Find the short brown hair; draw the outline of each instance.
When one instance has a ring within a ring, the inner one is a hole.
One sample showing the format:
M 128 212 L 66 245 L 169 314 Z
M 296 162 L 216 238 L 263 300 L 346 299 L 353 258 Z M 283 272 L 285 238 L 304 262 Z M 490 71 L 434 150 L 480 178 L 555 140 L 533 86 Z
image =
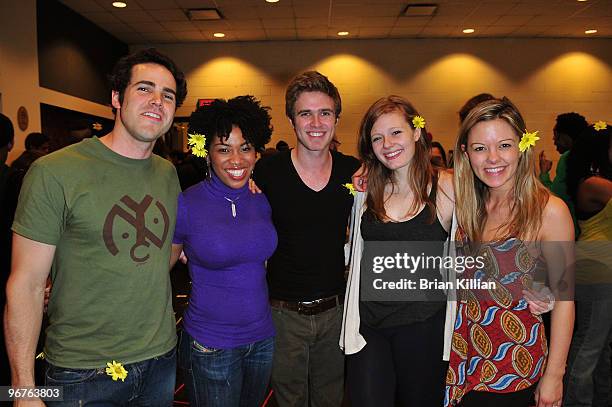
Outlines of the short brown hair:
M 186 98 L 187 92 L 187 83 L 184 74 L 170 58 L 153 48 L 141 50 L 125 56 L 118 60 L 109 76 L 110 89 L 118 92 L 120 104 L 123 104 L 124 93 L 131 79 L 132 73 L 132 69 L 135 65 L 150 63 L 159 65 L 167 69 L 172 75 L 176 83 L 176 108 L 180 107 Z M 112 111 L 116 114 L 116 108 L 112 107 Z
M 316 71 L 307 71 L 293 78 L 287 88 L 285 97 L 286 107 L 286 115 L 293 123 L 294 117 L 294 110 L 296 101 L 303 92 L 321 92 L 327 95 L 333 99 L 336 119 L 340 116 L 341 110 L 341 99 L 338 91 L 336 87 L 327 77 Z

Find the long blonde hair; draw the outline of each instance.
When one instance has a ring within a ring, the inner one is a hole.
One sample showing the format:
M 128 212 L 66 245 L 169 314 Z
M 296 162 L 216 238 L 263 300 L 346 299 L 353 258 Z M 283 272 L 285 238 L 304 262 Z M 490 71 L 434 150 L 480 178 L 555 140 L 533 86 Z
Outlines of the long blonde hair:
M 462 123 L 456 142 L 454 160 L 455 171 L 454 175 L 455 197 L 457 204 L 456 210 L 458 222 L 469 239 L 473 241 L 481 241 L 488 215 L 486 209 L 486 203 L 489 197 L 489 187 L 474 175 L 466 150 L 470 131 L 479 122 L 499 119 L 504 121 L 511 126 L 519 141 L 526 130 L 525 122 L 519 111 L 511 101 L 505 97 L 501 99 L 494 99 L 482 102 L 472 109 Z M 495 236 L 499 240 L 504 240 L 514 236 L 523 240 L 535 239 L 542 225 L 543 212 L 550 195 L 548 191 L 537 179 L 535 169 L 535 153 L 532 147 L 519 154 L 512 192 L 509 198 L 511 202 L 509 219 L 498 228 L 498 232 L 503 231 L 502 236 Z
M 399 96 L 392 95 L 378 100 L 369 108 L 362 120 L 359 133 L 358 148 L 360 157 L 366 168 L 368 175 L 368 193 L 366 203 L 369 212 L 373 214 L 376 219 L 383 221 L 389 220 L 384 207 L 385 202 L 384 193 L 385 185 L 393 182 L 392 171 L 383 165 L 374 154 L 371 138 L 371 131 L 375 123 L 382 115 L 393 112 L 398 112 L 402 114 L 409 125 L 414 129 L 413 118 L 419 115 L 416 109 L 405 99 Z M 427 190 L 433 179 L 434 171 L 430 161 L 430 145 L 425 128 L 420 128 L 421 136 L 415 144 L 415 152 L 410 166 L 408 182 L 415 198 L 408 208 L 407 215 L 415 214 L 424 203 L 428 206 L 431 214 L 430 222 L 434 222 L 436 215 L 435 204 L 430 197 Z

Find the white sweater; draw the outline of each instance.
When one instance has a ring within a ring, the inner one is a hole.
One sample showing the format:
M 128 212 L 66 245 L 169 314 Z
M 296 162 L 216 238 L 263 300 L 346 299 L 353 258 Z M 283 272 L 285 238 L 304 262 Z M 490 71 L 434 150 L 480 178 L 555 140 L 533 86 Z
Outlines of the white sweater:
M 358 192 L 355 197 L 350 220 L 350 265 L 345 297 L 342 329 L 339 344 L 345 354 L 353 354 L 358 352 L 366 345 L 366 341 L 359 332 L 360 324 L 359 306 L 360 296 L 359 290 L 360 284 L 360 269 L 363 246 L 363 240 L 360 231 L 361 218 L 365 208 L 366 193 Z M 452 335 L 454 327 L 457 309 L 456 302 L 456 292 L 447 292 L 448 299 L 447 303 L 444 336 L 443 360 L 449 360 L 450 355 Z M 457 226 L 454 213 L 448 240 L 445 245 L 444 254 L 450 256 L 455 256 L 455 249 L 452 239 L 455 235 Z M 445 281 L 455 281 L 455 269 L 440 269 L 441 274 Z

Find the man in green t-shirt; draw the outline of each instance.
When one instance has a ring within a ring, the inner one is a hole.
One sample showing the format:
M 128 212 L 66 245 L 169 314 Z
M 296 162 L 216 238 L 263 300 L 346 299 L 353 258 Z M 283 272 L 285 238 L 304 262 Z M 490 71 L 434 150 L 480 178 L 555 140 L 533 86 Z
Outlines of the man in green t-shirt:
M 559 114 L 556 119 L 556 123 L 553 129 L 553 141 L 557 151 L 561 154 L 557 166 L 555 179 L 551 180 L 549 173 L 552 168 L 552 161 L 547 159 L 543 150 L 539 155 L 540 181 L 552 192 L 564 201 L 569 207 L 574 222 L 575 230 L 575 236 L 577 237 L 579 232 L 573 203 L 567 191 L 566 177 L 567 159 L 571 149 L 578 140 L 582 132 L 587 129 L 588 124 L 584 116 L 574 112 Z
M 177 107 L 184 101 L 187 92 L 184 75 L 170 59 L 152 48 L 129 55 L 118 61 L 111 76 L 112 100 L 115 122 L 113 130 L 103 137 L 88 139 L 43 157 L 34 163 L 25 178 L 13 226 L 13 262 L 8 284 L 5 328 L 13 387 L 34 386 L 34 355 L 41 324 L 45 284 L 50 273 L 53 288 L 48 303 L 49 322 L 44 349 L 47 362 L 46 386 L 63 386 L 63 400 L 75 404 L 136 404 L 150 406 L 168 406 L 172 404 L 176 361 L 175 349 L 176 337 L 168 269 L 179 185 L 175 169 L 170 163 L 152 154 L 154 142 L 170 128 Z

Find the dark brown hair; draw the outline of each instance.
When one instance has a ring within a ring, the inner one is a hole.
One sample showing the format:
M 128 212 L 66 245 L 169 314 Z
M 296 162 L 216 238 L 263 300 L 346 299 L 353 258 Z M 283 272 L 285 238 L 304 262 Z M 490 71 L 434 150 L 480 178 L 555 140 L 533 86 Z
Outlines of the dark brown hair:
M 176 83 L 176 108 L 180 107 L 186 98 L 187 92 L 187 84 L 184 74 L 170 58 L 160 53 L 154 47 L 149 49 L 138 51 L 123 57 L 116 63 L 109 77 L 110 89 L 119 93 L 119 100 L 121 104 L 123 103 L 124 93 L 131 79 L 132 69 L 135 65 L 150 63 L 160 65 L 166 68 L 172 75 Z M 116 113 L 116 108 L 113 107 L 113 113 Z
M 359 133 L 358 148 L 361 159 L 367 170 L 368 176 L 368 193 L 366 202 L 368 210 L 376 219 L 384 221 L 389 219 L 384 208 L 385 200 L 384 193 L 386 184 L 393 183 L 392 171 L 383 165 L 376 157 L 372 146 L 371 133 L 374 124 L 382 115 L 393 112 L 398 112 L 402 114 L 410 126 L 414 128 L 412 121 L 414 117 L 419 115 L 416 109 L 405 99 L 399 96 L 391 95 L 375 102 L 368 110 L 362 120 Z M 425 204 L 429 207 L 431 215 L 430 222 L 434 221 L 436 216 L 435 203 L 430 198 L 427 190 L 433 179 L 434 173 L 430 160 L 430 144 L 425 128 L 420 128 L 421 136 L 415 144 L 415 152 L 411 163 L 408 182 L 414 194 L 415 199 L 407 209 L 407 215 L 413 215 L 417 213 L 421 205 Z
M 488 93 L 480 93 L 467 100 L 460 110 L 459 112 L 460 124 L 464 121 L 469 113 L 474 107 L 482 102 L 496 98 L 494 96 Z

